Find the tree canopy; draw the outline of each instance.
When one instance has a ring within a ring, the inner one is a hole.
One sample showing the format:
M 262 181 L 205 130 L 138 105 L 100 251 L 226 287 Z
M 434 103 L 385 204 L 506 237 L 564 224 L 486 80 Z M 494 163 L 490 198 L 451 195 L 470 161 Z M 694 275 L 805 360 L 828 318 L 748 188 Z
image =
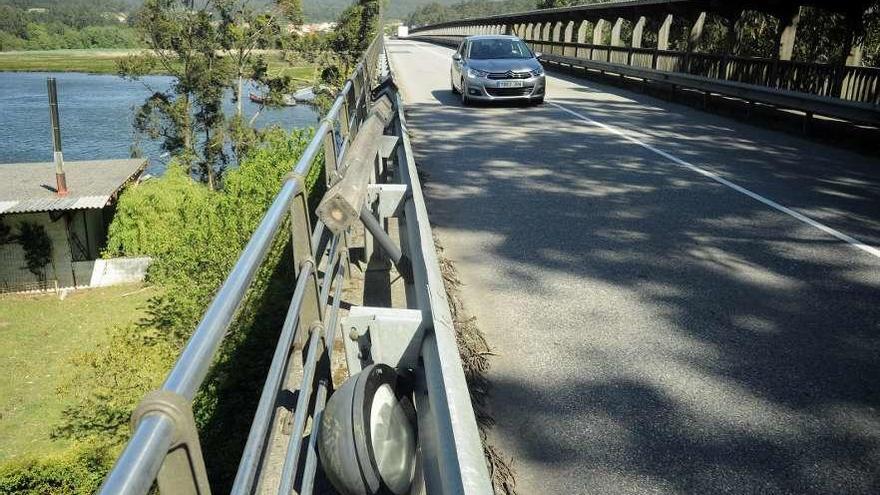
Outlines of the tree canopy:
M 120 75 L 140 81 L 158 65 L 175 79 L 168 90 L 154 92 L 136 112 L 135 129 L 155 139 L 161 139 L 163 148 L 189 167 L 191 174 L 216 188 L 227 166 L 238 161 L 259 139 L 259 133 L 242 116 L 243 80 L 252 80 L 263 86 L 267 92 L 265 104 L 280 104 L 283 94 L 291 91 L 291 78 L 285 75 L 273 76 L 268 73 L 268 65 L 259 48 L 276 48 L 287 35 L 287 23 L 301 22 L 302 17 L 299 0 L 278 0 L 272 10 L 256 9 L 246 0 L 204 0 L 200 2 L 185 0 L 147 0 L 137 15 L 135 25 L 150 53 L 129 56 L 119 64 Z M 223 103 L 229 94 L 237 105 L 235 115 L 230 117 L 224 114 Z
M 130 48 L 138 46 L 137 36 L 128 24 L 130 8 L 120 2 L 112 0 L 73 0 L 62 2 L 53 2 L 45 0 L 0 0 L 0 51 L 17 50 L 73 49 L 86 48 Z

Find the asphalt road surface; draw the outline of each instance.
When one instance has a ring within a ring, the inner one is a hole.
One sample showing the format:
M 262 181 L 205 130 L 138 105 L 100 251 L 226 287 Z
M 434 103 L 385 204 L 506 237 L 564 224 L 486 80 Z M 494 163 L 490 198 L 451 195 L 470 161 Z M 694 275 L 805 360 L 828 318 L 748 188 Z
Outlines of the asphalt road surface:
M 542 106 L 462 106 L 449 89 L 450 49 L 412 41 L 391 41 L 387 48 L 406 100 L 417 161 L 426 174 L 427 205 L 447 256 L 454 260 L 462 277 L 464 302 L 497 353 L 490 375 L 494 385 L 491 403 L 497 426 L 490 435 L 506 456 L 513 458 L 521 494 L 711 493 L 880 494 L 880 216 L 880 160 L 749 125 L 635 93 L 566 76 L 550 77 L 547 102 Z

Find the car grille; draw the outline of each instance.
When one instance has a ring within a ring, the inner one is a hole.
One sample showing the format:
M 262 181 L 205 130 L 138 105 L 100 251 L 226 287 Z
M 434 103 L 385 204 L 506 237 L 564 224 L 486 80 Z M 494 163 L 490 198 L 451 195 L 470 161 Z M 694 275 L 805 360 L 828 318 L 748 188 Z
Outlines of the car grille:
M 530 96 L 533 90 L 533 87 L 525 87 L 521 88 L 486 88 L 487 93 L 491 96 L 496 97 Z
M 489 73 L 488 78 L 494 80 L 517 79 L 527 79 L 531 77 L 531 73 L 527 71 L 525 72 L 520 72 L 508 71 L 503 73 Z

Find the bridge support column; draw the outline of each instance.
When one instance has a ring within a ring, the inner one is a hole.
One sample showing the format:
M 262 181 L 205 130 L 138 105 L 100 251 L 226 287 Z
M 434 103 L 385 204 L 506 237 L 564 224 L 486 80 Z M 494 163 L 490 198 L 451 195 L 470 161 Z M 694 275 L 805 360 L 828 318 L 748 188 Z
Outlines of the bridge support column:
M 858 66 L 862 65 L 864 45 L 861 43 L 856 44 L 852 44 L 848 53 L 845 61 L 846 65 L 853 66 Z
M 644 34 L 644 30 L 647 20 L 645 16 L 641 16 L 635 24 L 633 29 L 632 46 L 634 48 L 641 48 L 642 46 Z
M 669 13 L 661 24 L 657 36 L 657 46 L 654 52 L 652 63 L 652 68 L 656 70 L 662 70 L 666 71 L 671 70 L 675 70 L 674 64 L 669 62 L 669 58 L 664 56 L 661 60 L 661 54 L 660 52 L 669 50 L 669 39 L 673 20 L 673 16 Z
M 846 66 L 858 66 L 862 65 L 863 52 L 863 46 L 866 34 L 863 16 L 863 13 L 858 11 L 850 11 L 846 17 L 848 31 L 845 39 L 845 43 L 842 50 L 842 58 L 835 77 L 834 86 L 830 96 L 837 97 L 844 99 L 849 99 L 853 82 L 846 74 Z
M 593 45 L 603 45 L 603 39 L 604 29 L 607 21 L 604 19 L 600 19 L 595 22 L 593 33 Z
M 688 40 L 688 51 L 691 52 L 695 49 L 702 39 L 704 33 L 705 23 L 707 16 L 707 12 L 701 12 L 695 21 L 690 32 Z
M 611 46 L 618 47 L 623 46 L 621 35 L 624 19 L 619 17 L 615 22 L 612 28 L 611 39 Z
M 577 43 L 582 44 L 587 43 L 587 34 L 589 27 L 589 22 L 585 20 L 580 23 L 577 33 Z M 575 57 L 580 58 L 589 58 L 582 56 L 582 48 L 578 47 L 575 51 Z
M 562 41 L 562 33 L 563 25 L 561 21 L 559 21 L 553 24 L 552 35 L 552 40 L 554 43 L 558 43 Z M 555 44 L 551 46 L 551 53 L 556 54 L 560 54 L 563 50 L 557 45 Z
M 669 50 L 669 39 L 672 25 L 673 21 L 673 17 L 671 14 L 666 16 L 658 32 L 657 49 L 663 51 Z
M 801 14 L 801 9 L 799 8 L 791 15 L 786 16 L 780 19 L 780 29 L 777 41 L 778 47 L 778 60 L 783 61 L 788 61 L 792 60 L 794 46 L 795 44 L 797 30 Z
M 703 36 L 707 12 L 701 12 L 694 22 L 689 35 L 687 42 L 684 68 L 684 72 L 691 73 L 691 55 L 697 48 Z
M 573 39 L 574 31 L 574 21 L 570 21 L 565 25 L 564 35 L 563 39 L 564 43 L 568 44 L 572 43 Z M 574 49 L 568 46 L 563 46 L 563 56 L 574 56 Z
M 727 80 L 730 78 L 731 70 L 731 65 L 730 58 L 736 55 L 738 34 L 737 29 L 739 20 L 742 16 L 742 11 L 737 10 L 728 13 L 723 17 L 723 21 L 726 28 L 725 40 L 723 50 L 722 64 L 718 76 L 719 78 Z
M 862 12 L 851 12 L 847 17 L 847 22 L 848 32 L 846 38 L 846 42 L 843 48 L 843 55 L 846 65 L 855 66 L 862 65 L 863 54 L 865 37 L 866 33 Z

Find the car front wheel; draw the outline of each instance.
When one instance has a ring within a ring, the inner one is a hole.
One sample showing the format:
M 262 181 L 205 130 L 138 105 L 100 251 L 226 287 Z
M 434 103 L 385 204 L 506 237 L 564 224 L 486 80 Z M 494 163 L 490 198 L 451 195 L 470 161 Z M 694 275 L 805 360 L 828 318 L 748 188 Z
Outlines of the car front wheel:
M 458 94 L 459 92 L 458 87 L 457 89 L 454 83 L 454 80 L 451 75 L 450 77 L 450 81 L 451 91 L 453 94 Z
M 470 104 L 470 98 L 468 97 L 467 90 L 464 79 L 462 79 L 461 82 L 460 87 L 461 101 L 463 106 L 466 106 Z

